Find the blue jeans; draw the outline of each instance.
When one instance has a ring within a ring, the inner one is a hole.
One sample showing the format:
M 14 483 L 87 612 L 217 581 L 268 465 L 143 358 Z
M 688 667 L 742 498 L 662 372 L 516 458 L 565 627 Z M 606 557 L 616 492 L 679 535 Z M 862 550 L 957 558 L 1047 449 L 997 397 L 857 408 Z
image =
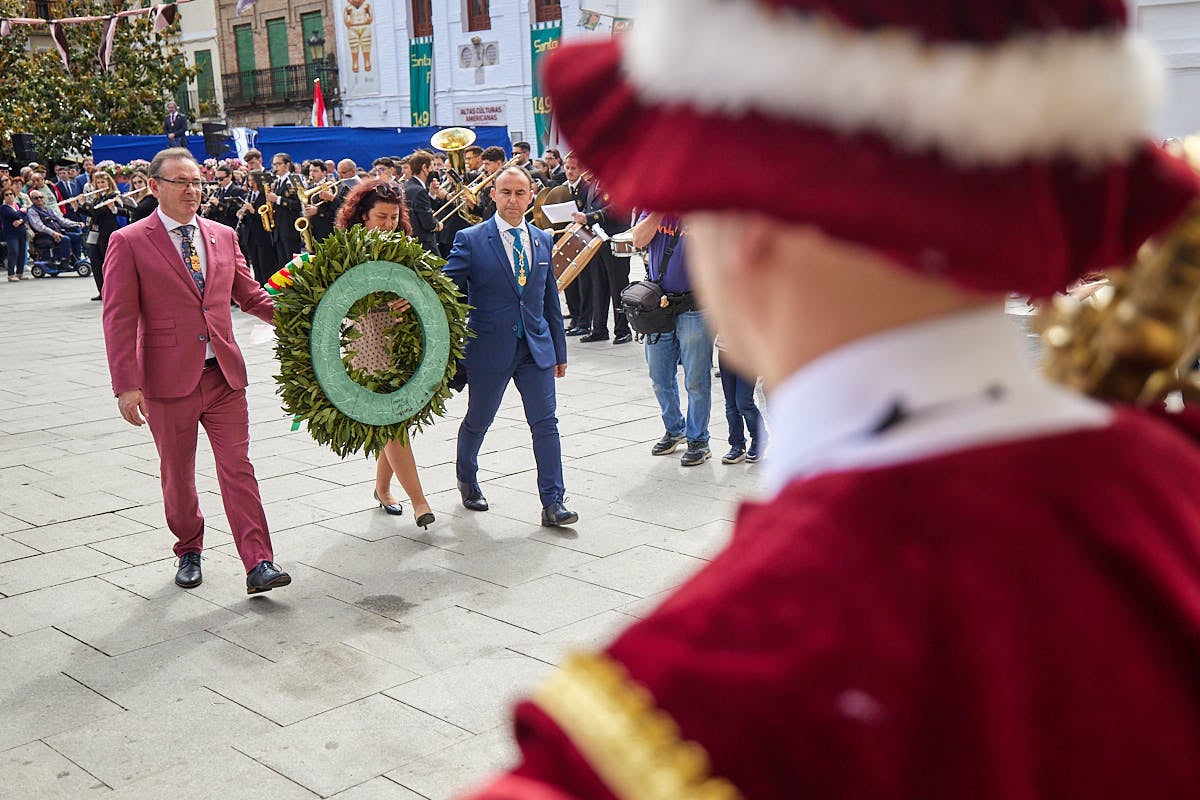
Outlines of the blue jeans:
M 754 398 L 754 383 L 740 376 L 725 360 L 719 353 L 718 357 L 728 430 L 728 442 L 733 448 L 745 449 L 747 432 L 752 441 L 759 439 L 761 432 L 761 415 Z
M 646 357 L 654 392 L 660 408 L 665 429 L 672 436 L 686 435 L 688 442 L 707 443 L 710 437 L 708 428 L 711 408 L 711 388 L 713 339 L 705 324 L 703 314 L 697 310 L 681 314 L 677 317 L 674 332 L 663 333 L 652 343 L 654 335 L 647 337 Z M 685 387 L 688 397 L 686 424 L 681 412 L 678 385 L 678 367 L 681 363 L 683 367 Z
M 24 273 L 26 261 L 27 237 L 23 227 L 17 234 L 4 234 L 7 248 L 7 269 L 8 275 L 20 275 Z

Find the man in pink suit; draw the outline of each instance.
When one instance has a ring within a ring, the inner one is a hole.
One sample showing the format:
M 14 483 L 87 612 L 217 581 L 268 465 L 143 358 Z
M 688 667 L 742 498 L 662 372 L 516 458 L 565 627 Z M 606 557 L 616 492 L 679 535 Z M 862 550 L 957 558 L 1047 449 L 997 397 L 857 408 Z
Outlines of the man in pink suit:
M 212 446 L 223 503 L 239 553 L 247 572 L 248 595 L 287 585 L 291 577 L 275 566 L 267 524 L 248 450 L 247 369 L 232 332 L 231 303 L 269 323 L 273 320 L 273 302 L 249 273 L 233 230 L 197 216 L 203 182 L 197 162 L 185 148 L 171 148 L 158 152 L 150 166 L 150 188 L 160 203 L 156 213 L 113 234 L 106 260 L 103 323 L 110 372 L 121 415 L 136 427 L 148 422 L 159 454 L 166 520 L 177 539 L 174 550 L 180 561 L 175 583 L 186 589 L 200 585 L 204 526 L 195 485 L 195 460 L 198 426 L 203 424 Z

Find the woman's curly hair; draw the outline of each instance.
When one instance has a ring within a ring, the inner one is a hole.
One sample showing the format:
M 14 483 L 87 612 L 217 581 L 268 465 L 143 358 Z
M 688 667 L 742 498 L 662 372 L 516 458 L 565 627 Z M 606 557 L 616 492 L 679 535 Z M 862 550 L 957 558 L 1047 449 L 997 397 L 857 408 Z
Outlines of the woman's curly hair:
M 337 215 L 334 226 L 340 229 L 347 229 L 356 224 L 363 223 L 373 207 L 378 203 L 393 203 L 399 205 L 400 213 L 399 229 L 410 235 L 412 231 L 403 187 L 394 181 L 383 179 L 372 179 L 363 181 L 349 191 Z

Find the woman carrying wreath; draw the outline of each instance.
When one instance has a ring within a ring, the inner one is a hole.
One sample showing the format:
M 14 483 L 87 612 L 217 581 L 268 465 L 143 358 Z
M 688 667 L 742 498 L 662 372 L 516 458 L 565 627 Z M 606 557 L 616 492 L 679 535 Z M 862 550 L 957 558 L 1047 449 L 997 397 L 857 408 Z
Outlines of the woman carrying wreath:
M 341 231 L 360 224 L 370 231 L 401 231 L 412 234 L 402 187 L 393 181 L 376 179 L 360 183 L 348 193 L 335 221 L 335 226 Z M 410 499 L 417 526 L 427 527 L 436 520 L 423 491 L 411 447 L 393 439 L 382 448 L 377 465 L 374 497 L 385 512 L 394 515 L 403 514 L 403 508 L 390 492 L 393 473 Z M 355 324 L 365 336 L 382 333 L 382 326 L 390 326 L 394 321 L 385 311 L 370 312 Z M 351 362 L 356 368 L 369 369 L 365 352 L 359 352 Z M 390 304 L 394 310 L 405 310 L 409 304 L 401 299 Z

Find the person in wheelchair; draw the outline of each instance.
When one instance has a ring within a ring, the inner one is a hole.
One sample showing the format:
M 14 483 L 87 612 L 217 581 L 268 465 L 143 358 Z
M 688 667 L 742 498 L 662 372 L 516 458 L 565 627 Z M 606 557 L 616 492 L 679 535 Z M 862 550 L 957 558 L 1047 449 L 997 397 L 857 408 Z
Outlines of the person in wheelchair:
M 53 213 L 46 204 L 44 190 L 32 190 L 29 195 L 32 205 L 27 214 L 29 224 L 34 233 L 33 245 L 37 253 L 44 248 L 49 249 L 54 260 L 62 264 L 77 263 L 80 259 L 73 259 L 70 232 L 80 234 L 79 223 L 67 220 Z

